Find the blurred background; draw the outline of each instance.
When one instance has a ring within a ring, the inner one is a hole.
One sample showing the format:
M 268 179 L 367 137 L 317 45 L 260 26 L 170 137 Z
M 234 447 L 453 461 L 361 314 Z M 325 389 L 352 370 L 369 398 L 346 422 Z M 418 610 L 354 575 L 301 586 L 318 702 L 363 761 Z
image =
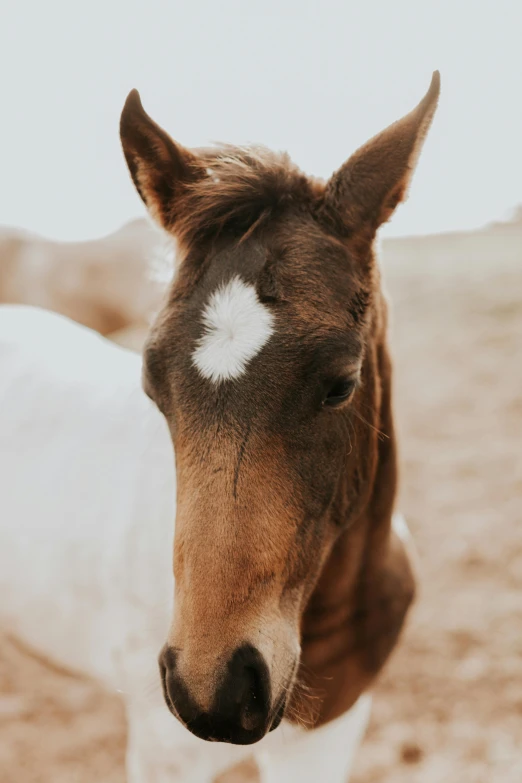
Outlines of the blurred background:
M 0 302 L 23 302 L 57 310 L 138 351 L 165 285 L 155 273 L 164 250 L 164 240 L 149 224 L 127 173 L 118 137 L 119 114 L 129 89 L 138 87 L 146 110 L 181 143 L 193 147 L 213 141 L 257 142 L 288 151 L 305 172 L 327 177 L 366 139 L 411 109 L 424 94 L 435 67 L 442 72 L 442 98 L 406 203 L 380 234 L 380 254 L 393 306 L 393 346 L 402 471 L 401 504 L 419 548 L 420 595 L 401 645 L 378 685 L 371 727 L 358 758 L 355 783 L 519 783 L 522 779 L 522 263 L 522 52 L 522 6 L 517 2 L 379 2 L 268 0 L 263 2 L 93 1 L 87 5 L 56 0 L 10 3 L 3 1 L 0 31 L 1 140 L 0 149 Z M 0 768 L 7 771 L 2 781 L 74 783 L 123 783 L 124 717 L 117 695 L 104 693 L 94 684 L 53 668 L 23 650 L 17 640 L 0 636 Z

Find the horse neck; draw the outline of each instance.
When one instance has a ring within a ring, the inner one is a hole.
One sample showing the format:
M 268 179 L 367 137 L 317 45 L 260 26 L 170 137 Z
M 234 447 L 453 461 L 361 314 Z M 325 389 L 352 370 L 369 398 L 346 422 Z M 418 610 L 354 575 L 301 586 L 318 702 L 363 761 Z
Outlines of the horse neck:
M 337 716 L 350 707 L 369 684 L 392 648 L 411 597 L 410 585 L 405 585 L 404 598 L 399 598 L 396 609 L 388 613 L 389 602 L 395 600 L 394 588 L 389 586 L 389 574 L 395 571 L 396 555 L 391 534 L 391 521 L 397 482 L 396 446 L 391 405 L 391 366 L 384 325 L 375 346 L 373 369 L 380 398 L 375 426 L 381 434 L 373 441 L 376 454 L 368 485 L 362 497 L 362 505 L 337 539 L 323 567 L 318 581 L 308 601 L 302 624 L 302 646 L 303 678 L 308 685 L 322 694 L 322 703 L 319 709 L 319 723 Z M 339 490 L 340 497 L 349 497 L 347 484 L 354 478 L 348 474 L 345 483 Z M 405 563 L 401 558 L 396 567 L 404 569 Z

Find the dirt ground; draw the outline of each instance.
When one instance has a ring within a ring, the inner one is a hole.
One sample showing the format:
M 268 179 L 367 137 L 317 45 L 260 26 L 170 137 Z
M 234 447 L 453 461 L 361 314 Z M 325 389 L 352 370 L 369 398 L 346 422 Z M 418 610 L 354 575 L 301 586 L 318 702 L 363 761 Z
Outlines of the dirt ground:
M 424 262 L 396 266 L 387 258 L 387 283 L 393 300 L 396 400 L 402 456 L 401 504 L 419 548 L 422 589 L 403 641 L 376 688 L 372 722 L 357 762 L 354 783 L 521 783 L 522 771 L 522 263 L 505 262 L 501 254 L 487 263 L 464 259 L 461 264 Z M 48 667 L 21 649 L 14 640 L 0 640 L 0 783 L 123 783 L 124 717 L 117 695 L 107 695 L 93 684 Z

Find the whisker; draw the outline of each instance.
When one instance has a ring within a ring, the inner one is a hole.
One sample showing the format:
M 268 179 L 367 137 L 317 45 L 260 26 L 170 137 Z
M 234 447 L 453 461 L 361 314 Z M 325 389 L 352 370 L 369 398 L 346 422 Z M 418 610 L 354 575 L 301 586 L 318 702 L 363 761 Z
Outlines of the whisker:
M 388 435 L 380 430 L 372 424 L 365 419 L 358 411 L 352 410 L 351 413 L 359 419 L 363 423 L 369 427 L 373 430 L 382 438 L 389 439 Z

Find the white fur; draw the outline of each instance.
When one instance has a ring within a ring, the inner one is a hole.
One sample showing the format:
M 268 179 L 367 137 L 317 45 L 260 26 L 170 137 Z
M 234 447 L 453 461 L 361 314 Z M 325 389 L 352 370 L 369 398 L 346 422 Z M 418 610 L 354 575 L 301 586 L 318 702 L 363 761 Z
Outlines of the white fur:
M 403 514 L 399 512 L 394 512 L 392 519 L 392 526 L 394 531 L 398 536 L 404 544 L 412 544 L 413 540 L 412 536 Z
M 173 580 L 171 566 L 175 511 L 175 473 L 167 424 L 140 388 L 141 358 L 60 316 L 28 307 L 0 306 L 0 620 L 3 630 L 13 633 L 57 663 L 95 677 L 123 694 L 128 720 L 127 783 L 212 783 L 216 775 L 253 753 L 260 767 L 262 783 L 316 782 L 345 783 L 369 716 L 369 697 L 364 695 L 348 713 L 317 730 L 307 731 L 285 724 L 253 747 L 206 742 L 193 737 L 168 711 L 160 690 L 156 659 L 167 633 L 172 614 Z
M 234 276 L 228 283 L 218 288 L 211 296 L 202 316 L 205 332 L 192 356 L 193 362 L 202 376 L 216 383 L 231 379 L 236 379 L 243 374 L 252 358 L 259 353 L 274 332 L 274 317 L 270 311 L 259 302 L 255 288 L 241 280 L 240 276 Z
M 357 750 L 362 740 L 370 718 L 372 699 L 369 694 L 363 694 L 351 709 L 326 725 L 311 731 L 298 727 L 283 724 L 281 731 L 268 736 L 267 740 L 272 740 L 269 748 L 261 748 L 256 754 L 256 760 L 260 769 L 262 783 L 322 783 L 348 783 Z

